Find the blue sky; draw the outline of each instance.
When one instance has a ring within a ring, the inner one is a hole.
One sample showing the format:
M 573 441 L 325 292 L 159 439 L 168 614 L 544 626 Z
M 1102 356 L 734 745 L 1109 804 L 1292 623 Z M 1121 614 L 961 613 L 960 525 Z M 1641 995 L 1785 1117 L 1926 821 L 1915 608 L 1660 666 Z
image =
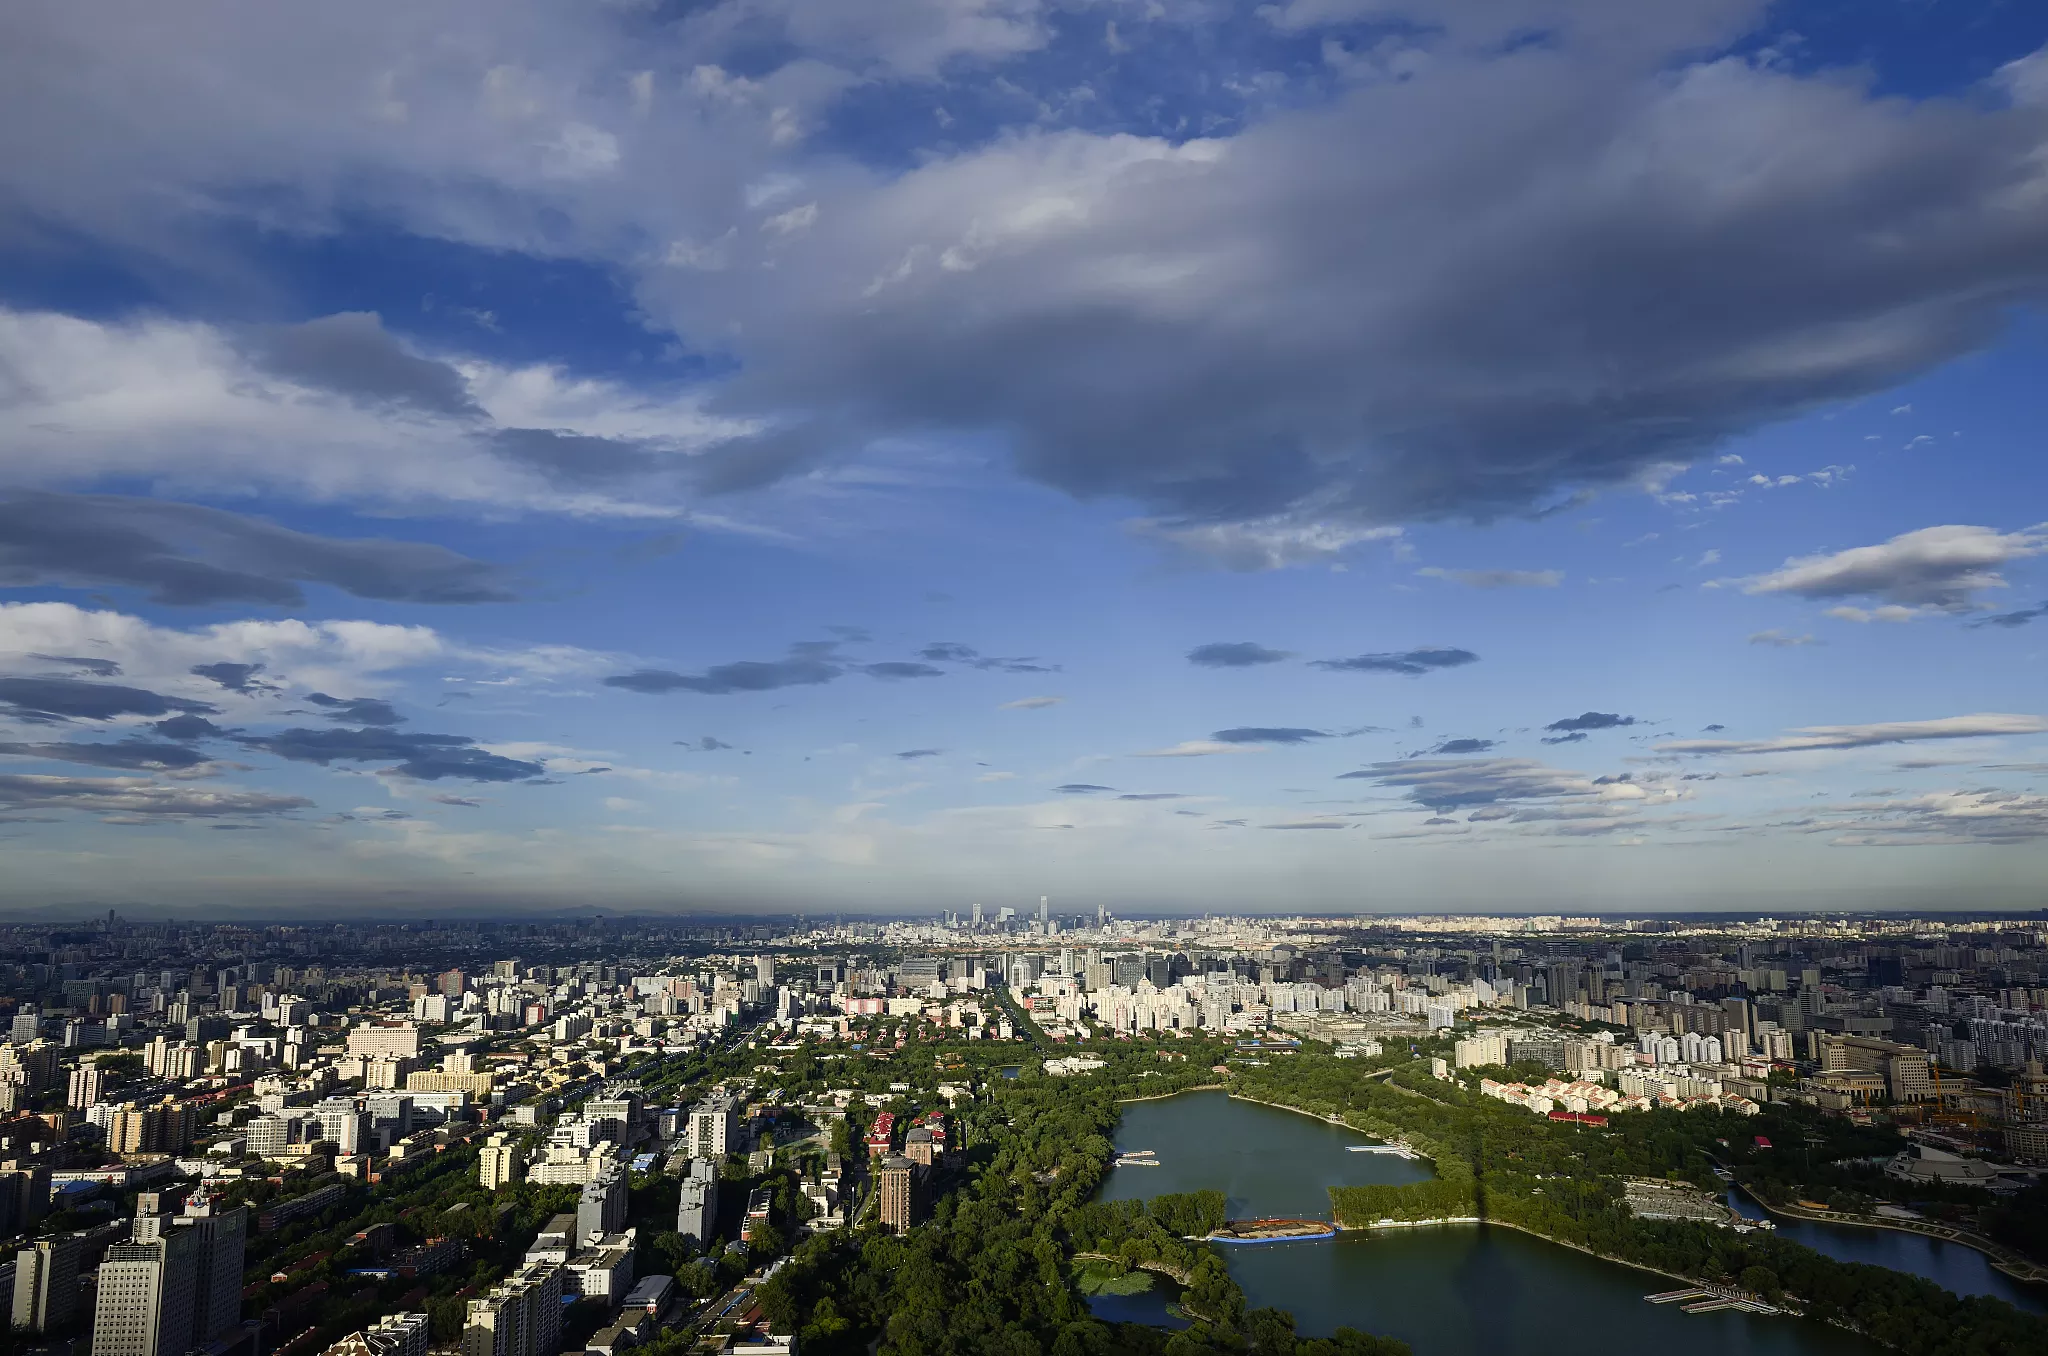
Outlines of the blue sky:
M 2048 417 L 2048 11 L 2016 3 L 1543 0 L 968 0 L 364 4 L 323 13 L 240 4 L 73 6 L 29 0 L 0 23 L 0 906 L 297 914 L 422 907 L 934 910 L 1054 897 L 1082 910 L 2040 908 L 2048 841 Z

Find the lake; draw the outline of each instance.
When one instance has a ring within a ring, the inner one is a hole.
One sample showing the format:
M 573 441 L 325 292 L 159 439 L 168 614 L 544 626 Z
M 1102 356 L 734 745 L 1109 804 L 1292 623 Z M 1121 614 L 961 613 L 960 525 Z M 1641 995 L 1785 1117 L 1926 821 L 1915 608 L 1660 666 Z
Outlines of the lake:
M 1645 1295 L 1675 1287 L 1668 1279 L 1593 1258 L 1502 1227 L 1450 1226 L 1342 1235 L 1333 1240 L 1220 1248 L 1250 1304 L 1289 1310 L 1303 1335 L 1327 1335 L 1339 1325 L 1399 1337 L 1420 1356 L 1496 1356 L 1503 1348 L 1524 1356 L 1575 1356 L 1614 1343 L 1648 1347 L 1668 1356 L 1876 1356 L 1876 1344 L 1814 1322 L 1726 1313 L 1688 1316 L 1673 1305 L 1647 1305 Z M 1118 1152 L 1154 1149 L 1160 1166 L 1113 1168 L 1100 1194 L 1107 1200 L 1211 1189 L 1226 1193 L 1232 1217 L 1307 1215 L 1328 1217 L 1330 1185 L 1411 1182 L 1428 1176 L 1427 1167 L 1386 1155 L 1349 1153 L 1346 1146 L 1371 1142 L 1354 1131 L 1306 1116 L 1237 1100 L 1218 1090 L 1126 1105 L 1115 1141 Z M 1099 1316 L 1116 1321 L 1163 1322 L 1166 1297 L 1156 1290 L 1135 1296 L 1100 1297 L 1091 1302 Z
M 1999 1298 L 2030 1312 L 2048 1315 L 2048 1287 L 2024 1283 L 1996 1269 L 1985 1254 L 1965 1246 L 1902 1231 L 1774 1217 L 1741 1191 L 1730 1189 L 1727 1199 L 1730 1206 L 1748 1218 L 1774 1218 L 1778 1237 L 1796 1242 L 1837 1260 L 1883 1266 L 1924 1277 L 1959 1295 L 1985 1295 Z

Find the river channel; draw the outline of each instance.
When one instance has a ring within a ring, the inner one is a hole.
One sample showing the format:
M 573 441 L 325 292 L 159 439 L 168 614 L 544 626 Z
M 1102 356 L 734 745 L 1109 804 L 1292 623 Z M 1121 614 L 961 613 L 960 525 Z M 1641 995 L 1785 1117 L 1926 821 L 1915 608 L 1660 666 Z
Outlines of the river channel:
M 1523 1356 L 1574 1356 L 1615 1343 L 1677 1356 L 1875 1356 L 1876 1344 L 1814 1322 L 1726 1313 L 1687 1315 L 1675 1305 L 1648 1305 L 1645 1295 L 1674 1288 L 1674 1282 L 1499 1227 L 1448 1226 L 1340 1235 L 1334 1240 L 1223 1247 L 1228 1266 L 1252 1305 L 1290 1310 L 1304 1335 L 1327 1335 L 1341 1325 L 1401 1338 L 1420 1356 L 1495 1356 L 1504 1348 Z M 1329 1185 L 1411 1182 L 1429 1175 L 1425 1166 L 1385 1155 L 1348 1152 L 1365 1137 L 1304 1115 L 1231 1099 L 1221 1091 L 1126 1105 L 1116 1138 L 1117 1151 L 1155 1150 L 1159 1166 L 1113 1168 L 1102 1198 L 1127 1199 L 1206 1189 L 1224 1190 L 1232 1217 L 1330 1215 Z M 1093 1302 L 1099 1316 L 1118 1321 L 1167 1322 L 1165 1295 L 1156 1290 L 1135 1296 L 1101 1296 Z

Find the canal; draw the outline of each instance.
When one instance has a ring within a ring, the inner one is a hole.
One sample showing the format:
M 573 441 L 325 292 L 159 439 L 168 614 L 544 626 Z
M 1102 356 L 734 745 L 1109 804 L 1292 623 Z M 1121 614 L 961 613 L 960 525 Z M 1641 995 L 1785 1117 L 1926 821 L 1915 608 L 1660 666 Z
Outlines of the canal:
M 1643 1297 L 1674 1286 L 1665 1278 L 1602 1261 L 1503 1227 L 1454 1226 L 1344 1235 L 1329 1241 L 1238 1246 L 1221 1249 L 1250 1304 L 1289 1310 L 1303 1335 L 1325 1335 L 1344 1325 L 1405 1339 L 1419 1356 L 1492 1356 L 1505 1348 L 1523 1356 L 1574 1356 L 1618 1342 L 1655 1349 L 1663 1356 L 1873 1356 L 1875 1344 L 1814 1322 L 1726 1313 L 1687 1316 L 1674 1305 L 1649 1305 Z M 1113 1168 L 1102 1191 L 1105 1200 L 1209 1189 L 1224 1191 L 1233 1217 L 1330 1214 L 1330 1185 L 1411 1182 L 1429 1175 L 1426 1167 L 1390 1156 L 1347 1151 L 1366 1137 L 1300 1114 L 1231 1099 L 1221 1091 L 1126 1105 L 1116 1138 L 1117 1151 L 1155 1150 L 1159 1166 Z M 1166 1296 L 1155 1290 L 1136 1295 L 1099 1297 L 1092 1302 L 1099 1316 L 1116 1321 L 1167 1322 Z

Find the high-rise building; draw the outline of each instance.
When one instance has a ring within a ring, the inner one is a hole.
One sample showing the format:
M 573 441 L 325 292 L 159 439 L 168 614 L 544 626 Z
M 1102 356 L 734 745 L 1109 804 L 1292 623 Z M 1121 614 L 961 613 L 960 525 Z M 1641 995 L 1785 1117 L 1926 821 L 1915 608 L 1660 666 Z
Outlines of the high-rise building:
M 463 1356 L 553 1356 L 560 1343 L 561 1307 L 563 1280 L 561 1269 L 551 1262 L 528 1263 L 484 1297 L 469 1300 L 462 1346 Z
M 495 1134 L 479 1153 L 479 1180 L 484 1189 L 494 1191 L 504 1186 L 520 1182 L 524 1176 L 523 1156 L 519 1147 L 506 1134 Z
M 983 926 L 983 905 L 979 902 L 975 902 L 972 907 L 972 928 L 978 932 Z
M 200 1239 L 186 1230 L 172 1230 L 149 1237 L 140 1236 L 145 1228 L 160 1223 L 157 1217 L 137 1217 L 137 1238 L 110 1246 L 99 1268 L 91 1356 L 183 1356 L 192 1347 L 197 1255 Z
M 922 1212 L 920 1171 L 910 1159 L 898 1156 L 883 1159 L 877 1170 L 878 1217 L 884 1227 L 895 1233 L 905 1232 L 919 1222 Z
M 627 1216 L 627 1187 L 624 1171 L 616 1165 L 583 1185 L 577 1208 L 577 1237 L 587 1241 L 624 1229 Z
M 78 1266 L 82 1249 L 81 1236 L 70 1234 L 37 1241 L 17 1254 L 12 1306 L 12 1328 L 23 1332 L 48 1333 L 69 1322 L 75 1313 L 78 1291 Z
M 78 1065 L 73 1069 L 69 1079 L 67 1103 L 73 1109 L 84 1110 L 100 1101 L 105 1082 L 105 1072 L 95 1063 L 85 1062 Z
M 716 1165 L 711 1159 L 697 1158 L 692 1161 L 689 1171 L 682 1183 L 676 1232 L 702 1248 L 708 1245 L 715 1231 L 719 1192 L 719 1184 Z
M 690 1117 L 689 1149 L 692 1157 L 719 1158 L 738 1149 L 738 1111 L 732 1100 L 721 1094 L 709 1098 L 692 1109 Z
M 240 1323 L 243 1268 L 250 1209 L 244 1204 L 222 1210 L 210 1192 L 203 1185 L 189 1197 L 180 1217 L 175 1221 L 178 1231 L 194 1238 L 195 1259 L 192 1319 L 194 1344 L 206 1344 L 232 1331 Z

